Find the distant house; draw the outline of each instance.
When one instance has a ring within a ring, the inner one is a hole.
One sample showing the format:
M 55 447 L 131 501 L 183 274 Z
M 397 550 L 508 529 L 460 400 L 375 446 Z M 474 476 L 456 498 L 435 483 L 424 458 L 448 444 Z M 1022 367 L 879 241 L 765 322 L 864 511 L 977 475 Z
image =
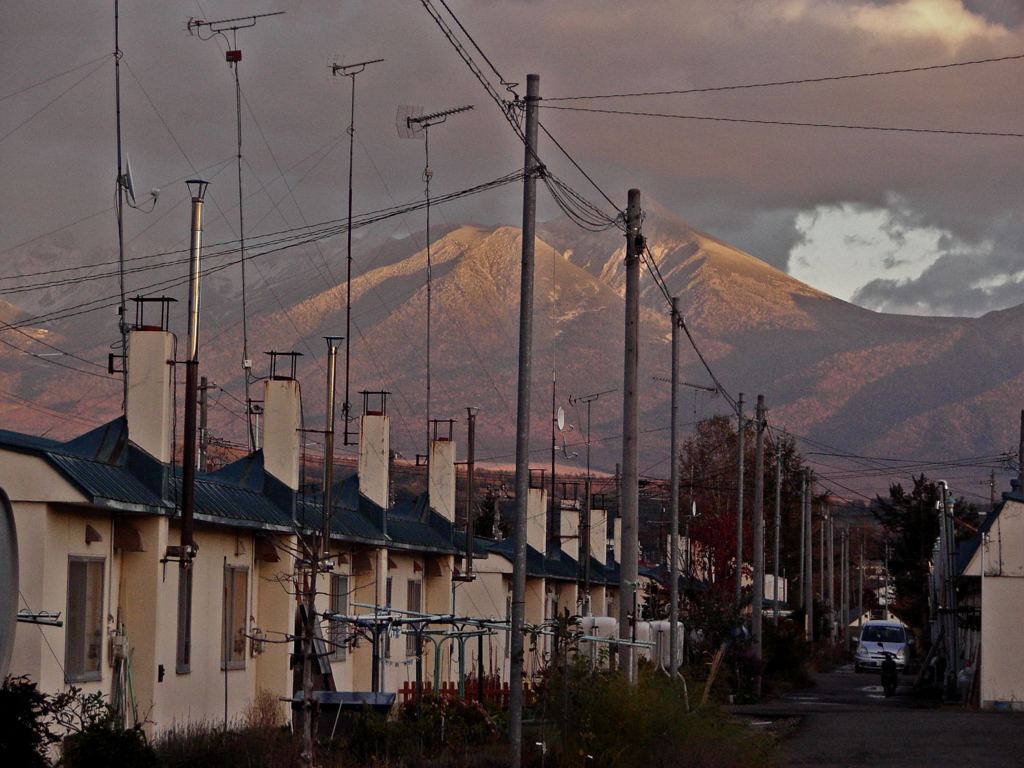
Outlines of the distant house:
M 968 582 L 961 605 L 969 609 L 980 607 L 980 641 L 972 643 L 970 628 L 964 630 L 967 661 L 977 666 L 979 699 L 982 708 L 1007 708 L 1024 710 L 1024 633 L 1021 626 L 1021 615 L 1024 610 L 1024 496 L 1015 480 L 1011 492 L 1003 494 L 1003 501 L 983 522 L 978 536 L 970 545 L 962 575 Z

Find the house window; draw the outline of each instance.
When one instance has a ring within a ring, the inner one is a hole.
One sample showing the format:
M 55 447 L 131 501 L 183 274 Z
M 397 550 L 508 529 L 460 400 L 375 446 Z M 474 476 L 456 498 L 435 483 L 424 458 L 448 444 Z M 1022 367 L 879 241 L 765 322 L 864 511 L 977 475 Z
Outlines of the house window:
M 393 581 L 391 576 L 388 576 L 386 582 L 386 601 L 385 599 L 387 613 L 390 613 L 392 602 L 392 585 Z M 390 631 L 384 631 L 384 658 L 391 658 L 391 635 Z
M 414 613 L 418 613 L 422 612 L 422 581 L 418 580 L 408 580 L 407 585 L 407 611 Z M 416 637 L 413 633 L 406 635 L 406 656 L 416 657 Z
M 224 569 L 223 632 L 222 669 L 244 669 L 245 665 L 248 568 L 228 565 Z
M 348 611 L 349 578 L 345 575 L 332 574 L 330 589 L 330 612 L 335 614 L 346 615 Z M 346 661 L 346 642 L 348 635 L 348 624 L 331 619 L 328 626 L 328 639 L 331 644 L 330 659 L 334 661 Z
M 97 681 L 102 679 L 103 603 L 104 560 L 100 558 L 70 557 L 68 565 L 68 595 L 66 618 L 65 678 L 67 682 Z
M 179 568 L 177 630 L 176 655 L 176 674 L 186 674 L 190 672 L 191 646 L 192 587 L 194 565 L 190 563 Z

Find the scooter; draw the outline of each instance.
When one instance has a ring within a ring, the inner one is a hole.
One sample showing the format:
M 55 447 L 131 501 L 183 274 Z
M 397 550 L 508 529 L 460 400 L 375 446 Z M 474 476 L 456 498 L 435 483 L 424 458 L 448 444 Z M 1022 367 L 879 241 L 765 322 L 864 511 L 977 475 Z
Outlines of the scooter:
M 881 683 L 885 697 L 890 697 L 895 695 L 898 682 L 898 670 L 894 654 L 885 650 L 883 645 L 879 642 L 879 646 L 883 649 L 884 658 L 881 663 Z

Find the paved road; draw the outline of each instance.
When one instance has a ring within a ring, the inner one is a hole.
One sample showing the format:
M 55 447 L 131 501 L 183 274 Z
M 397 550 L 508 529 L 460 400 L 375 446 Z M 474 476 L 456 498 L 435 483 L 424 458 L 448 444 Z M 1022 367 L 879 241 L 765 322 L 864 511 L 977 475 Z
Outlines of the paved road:
M 797 724 L 782 741 L 781 749 L 786 765 L 796 768 L 806 766 L 830 766 L 856 768 L 909 768 L 919 766 L 934 768 L 998 768 L 1024 765 L 1024 719 L 1021 715 L 984 713 L 950 706 L 941 707 L 927 706 L 911 697 L 908 687 L 901 686 L 894 698 L 884 698 L 877 674 L 855 674 L 851 666 L 818 676 L 815 687 L 796 692 L 764 705 L 733 708 L 736 714 L 764 721 L 792 718 Z

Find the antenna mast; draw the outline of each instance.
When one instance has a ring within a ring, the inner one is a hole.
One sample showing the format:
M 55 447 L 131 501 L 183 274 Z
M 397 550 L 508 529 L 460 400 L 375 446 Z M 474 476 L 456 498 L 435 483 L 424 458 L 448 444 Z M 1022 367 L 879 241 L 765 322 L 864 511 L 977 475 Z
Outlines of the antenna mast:
M 433 173 L 429 163 L 429 128 L 446 122 L 449 116 L 472 110 L 474 105 L 464 105 L 424 115 L 421 108 L 413 107 L 398 107 L 398 127 L 400 138 L 418 138 L 422 135 L 424 139 L 425 155 L 425 165 L 422 177 L 425 184 L 426 210 L 427 304 L 426 343 L 426 414 L 427 448 L 426 453 L 429 461 L 431 430 L 430 404 L 431 400 L 431 354 L 432 300 L 432 260 L 430 226 L 430 183 Z
M 204 20 L 190 17 L 185 24 L 190 35 L 195 31 L 200 40 L 208 40 L 220 35 L 228 46 L 224 58 L 233 72 L 236 101 L 236 146 L 239 212 L 239 244 L 242 294 L 242 331 L 243 335 L 242 362 L 244 379 L 248 444 L 250 453 L 258 448 L 253 422 L 254 412 L 250 389 L 252 378 L 252 361 L 249 356 L 247 318 L 246 267 L 243 188 L 242 179 L 242 140 L 241 95 L 239 76 L 239 64 L 243 55 L 237 45 L 237 31 L 255 26 L 259 19 L 281 15 L 285 12 L 270 12 L 254 15 L 217 20 Z M 208 29 L 208 37 L 203 37 L 203 28 Z M 231 32 L 231 40 L 227 36 L 227 32 Z
M 116 214 L 118 234 L 118 263 L 119 285 L 118 324 L 121 341 L 123 392 L 122 410 L 126 412 L 128 388 L 127 369 L 127 336 L 125 279 L 124 264 L 124 232 L 123 223 L 124 189 L 125 182 L 122 165 L 121 97 L 120 92 L 120 63 L 122 55 L 119 45 L 119 0 L 114 1 L 114 26 L 115 48 L 114 54 L 115 74 L 116 144 L 117 148 Z
M 351 85 L 349 135 L 348 193 L 347 216 L 347 257 L 345 355 L 345 379 L 344 398 L 342 407 L 343 427 L 343 445 L 350 445 L 349 425 L 351 420 L 350 383 L 351 339 L 351 304 L 353 181 L 355 123 L 354 119 L 355 109 L 355 77 L 364 71 L 368 65 L 383 62 L 385 59 L 374 59 L 346 65 L 334 63 L 330 66 L 332 76 L 346 76 L 350 78 Z

